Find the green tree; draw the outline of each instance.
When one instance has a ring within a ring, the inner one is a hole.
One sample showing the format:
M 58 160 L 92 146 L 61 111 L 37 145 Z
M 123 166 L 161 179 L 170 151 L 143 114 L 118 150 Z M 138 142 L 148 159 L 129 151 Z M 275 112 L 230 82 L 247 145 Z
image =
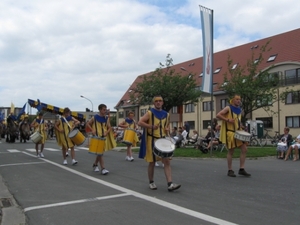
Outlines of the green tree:
M 161 95 L 164 100 L 163 110 L 169 111 L 172 107 L 190 103 L 194 103 L 198 102 L 198 98 L 200 97 L 202 93 L 196 84 L 195 75 L 190 73 L 185 75 L 180 72 L 176 71 L 172 67 L 173 63 L 173 59 L 171 58 L 169 53 L 166 58 L 165 66 L 161 62 L 159 68 L 155 69 L 155 71 L 150 74 L 144 75 L 141 82 L 137 83 L 136 87 L 132 89 L 130 96 L 132 102 L 136 104 L 143 105 L 152 105 L 152 98 L 157 95 Z
M 270 108 L 274 102 L 283 101 L 289 91 L 287 86 L 284 91 L 279 92 L 279 88 L 281 79 L 278 73 L 272 73 L 268 72 L 272 69 L 272 66 L 267 69 L 263 71 L 258 71 L 258 69 L 263 60 L 264 60 L 263 55 L 272 49 L 268 48 L 270 41 L 269 41 L 260 48 L 260 52 L 256 56 L 253 51 L 250 58 L 244 66 L 238 65 L 233 70 L 233 61 L 229 55 L 228 58 L 228 71 L 224 75 L 224 82 L 221 87 L 228 95 L 230 99 L 235 93 L 240 94 L 242 101 L 243 114 L 242 117 L 242 122 L 244 122 L 250 113 L 262 107 L 266 112 L 274 114 L 279 112 L 273 111 L 272 112 Z

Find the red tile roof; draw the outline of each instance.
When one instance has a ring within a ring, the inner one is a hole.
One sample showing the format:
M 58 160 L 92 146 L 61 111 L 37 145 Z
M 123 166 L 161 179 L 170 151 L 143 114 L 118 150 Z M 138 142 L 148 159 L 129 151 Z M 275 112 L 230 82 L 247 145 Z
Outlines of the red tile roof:
M 286 62 L 296 62 L 300 63 L 300 29 L 296 29 L 285 33 L 280 34 L 270 37 L 255 41 L 239 46 L 218 52 L 214 53 L 214 71 L 219 68 L 221 68 L 221 71 L 213 76 L 213 82 L 216 83 L 222 84 L 224 77 L 224 73 L 228 71 L 227 66 L 227 60 L 229 55 L 232 60 L 233 65 L 237 63 L 242 66 L 246 64 L 249 59 L 251 59 L 253 50 L 255 56 L 258 56 L 261 47 L 266 44 L 269 40 L 271 41 L 268 47 L 272 49 L 264 53 L 263 56 L 263 60 L 258 69 L 261 70 L 265 69 L 273 65 Z M 196 83 L 200 86 L 202 82 L 202 77 L 199 76 L 202 72 L 203 57 L 199 57 L 191 60 L 174 65 L 172 67 L 175 71 L 180 72 L 184 75 L 191 73 L 196 74 Z M 130 99 L 129 94 L 129 90 L 135 87 L 137 83 L 142 82 L 142 77 L 152 73 L 151 72 L 141 75 L 139 75 L 129 88 L 124 94 L 115 107 L 125 106 L 129 106 L 132 104 L 130 102 L 126 102 Z M 268 58 L 273 55 L 277 55 L 274 61 L 267 62 Z M 181 67 L 185 68 L 187 72 L 181 70 Z M 217 91 L 216 87 L 213 91 Z

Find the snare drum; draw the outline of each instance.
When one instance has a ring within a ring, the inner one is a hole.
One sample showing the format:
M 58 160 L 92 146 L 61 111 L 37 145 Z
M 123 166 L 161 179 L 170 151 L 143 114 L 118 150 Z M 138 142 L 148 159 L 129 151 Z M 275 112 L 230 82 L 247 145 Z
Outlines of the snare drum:
M 105 148 L 106 138 L 98 137 L 95 136 L 90 139 L 89 152 L 90 153 L 98 155 L 103 155 L 103 154 L 105 150 Z
M 37 131 L 31 135 L 30 138 L 35 144 L 39 143 L 42 139 L 42 138 L 41 134 Z
M 126 144 L 132 145 L 134 141 L 134 138 L 136 134 L 136 131 L 134 129 L 128 128 L 126 130 L 125 128 L 124 135 L 122 142 Z
M 251 136 L 251 134 L 247 132 L 239 130 L 237 131 L 235 131 L 234 138 L 244 142 L 250 142 Z
M 164 138 L 162 138 L 155 141 L 154 146 L 153 153 L 157 156 L 163 158 L 168 158 L 173 156 L 173 153 L 175 149 L 175 144 L 172 143 L 172 141 Z
M 77 129 L 75 129 L 71 131 L 68 136 L 74 143 L 78 146 L 83 144 L 85 140 L 85 136 Z

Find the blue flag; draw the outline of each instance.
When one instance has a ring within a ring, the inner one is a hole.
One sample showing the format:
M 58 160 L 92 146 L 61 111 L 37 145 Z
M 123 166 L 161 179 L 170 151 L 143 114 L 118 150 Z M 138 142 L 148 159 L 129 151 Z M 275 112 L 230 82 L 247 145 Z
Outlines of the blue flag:
M 17 117 L 17 120 L 19 120 L 21 116 L 25 111 L 26 106 L 27 102 L 26 102 L 23 107 L 19 113 Z
M 38 112 L 42 110 L 42 106 L 40 101 L 41 100 L 37 99 L 38 105 L 36 107 L 38 111 Z

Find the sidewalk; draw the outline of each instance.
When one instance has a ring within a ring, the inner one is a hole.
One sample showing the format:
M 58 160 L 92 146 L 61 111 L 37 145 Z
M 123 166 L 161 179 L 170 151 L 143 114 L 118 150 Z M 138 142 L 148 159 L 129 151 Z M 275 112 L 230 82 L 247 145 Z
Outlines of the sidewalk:
M 2 178 L 1 173 L 0 175 L 0 224 L 3 225 L 26 225 L 26 219 L 25 215 L 20 207 L 17 203 L 14 198 L 9 191 Z

